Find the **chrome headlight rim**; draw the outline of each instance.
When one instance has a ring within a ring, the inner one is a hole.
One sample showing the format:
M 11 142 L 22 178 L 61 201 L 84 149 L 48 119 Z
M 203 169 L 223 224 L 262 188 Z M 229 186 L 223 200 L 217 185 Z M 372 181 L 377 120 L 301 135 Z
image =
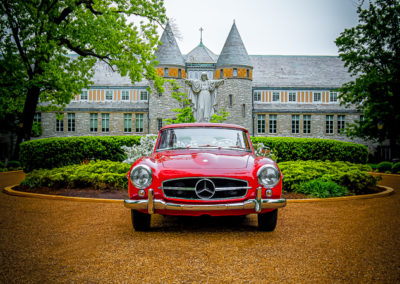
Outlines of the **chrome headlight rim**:
M 130 175 L 130 180 L 135 187 L 139 189 L 144 189 L 150 186 L 152 182 L 153 178 L 153 173 L 151 169 L 151 168 L 146 165 L 137 165 L 131 170 Z M 146 183 L 138 183 L 134 178 L 135 173 L 139 170 L 141 170 L 141 169 L 145 170 L 148 175 L 148 179 Z
M 268 189 L 275 187 L 279 182 L 281 178 L 281 176 L 280 172 L 276 166 L 269 164 L 261 166 L 257 172 L 258 183 L 264 187 L 265 188 L 270 188 Z M 276 182 L 269 184 L 265 183 L 261 177 L 260 177 L 263 171 L 270 169 L 274 170 L 276 179 Z

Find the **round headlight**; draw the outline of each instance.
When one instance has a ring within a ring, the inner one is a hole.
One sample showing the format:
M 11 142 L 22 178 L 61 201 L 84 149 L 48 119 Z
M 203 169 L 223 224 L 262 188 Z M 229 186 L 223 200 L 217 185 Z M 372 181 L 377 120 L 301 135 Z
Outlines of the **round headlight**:
M 280 177 L 280 173 L 278 169 L 274 166 L 272 165 L 264 165 L 258 170 L 257 175 L 259 184 L 267 188 L 271 188 L 275 186 L 279 183 Z
M 151 169 L 147 166 L 143 165 L 138 165 L 131 170 L 130 177 L 131 181 L 135 187 L 139 189 L 143 189 L 147 187 L 151 184 L 152 180 L 152 173 Z

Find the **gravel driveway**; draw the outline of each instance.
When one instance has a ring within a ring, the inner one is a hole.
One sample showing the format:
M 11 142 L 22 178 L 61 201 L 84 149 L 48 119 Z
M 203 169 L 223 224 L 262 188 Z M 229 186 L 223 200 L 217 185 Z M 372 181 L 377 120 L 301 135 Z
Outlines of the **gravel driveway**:
M 395 188 L 396 193 L 388 197 L 351 201 L 312 203 L 293 203 L 280 210 L 277 228 L 271 233 L 257 231 L 256 215 L 240 218 L 184 218 L 155 216 L 152 221 L 153 231 L 145 233 L 134 231 L 131 226 L 129 210 L 118 204 L 85 203 L 66 201 L 56 201 L 10 196 L 0 192 L 0 283 L 19 282 L 124 282 L 128 283 L 189 282 L 274 282 L 282 281 L 299 282 L 400 282 L 400 177 L 385 176 L 381 184 Z M 17 173 L 2 173 L 0 177 L 0 187 L 17 183 L 23 176 Z

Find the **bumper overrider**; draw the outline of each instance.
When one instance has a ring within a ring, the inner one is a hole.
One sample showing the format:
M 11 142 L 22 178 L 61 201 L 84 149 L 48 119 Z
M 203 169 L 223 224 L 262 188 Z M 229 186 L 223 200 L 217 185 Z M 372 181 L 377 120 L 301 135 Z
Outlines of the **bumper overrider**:
M 150 188 L 148 191 L 148 199 L 140 200 L 134 200 L 128 199 L 124 200 L 124 206 L 131 209 L 140 210 L 147 210 L 149 214 L 154 214 L 155 210 L 196 211 L 212 211 L 235 210 L 244 210 L 253 209 L 257 212 L 261 212 L 262 209 L 274 209 L 281 208 L 286 206 L 286 199 L 281 198 L 279 199 L 261 199 L 261 188 L 257 188 L 257 195 L 256 199 L 252 199 L 241 202 L 233 203 L 207 204 L 183 204 L 167 202 L 158 199 L 154 199 L 154 194 L 153 189 Z

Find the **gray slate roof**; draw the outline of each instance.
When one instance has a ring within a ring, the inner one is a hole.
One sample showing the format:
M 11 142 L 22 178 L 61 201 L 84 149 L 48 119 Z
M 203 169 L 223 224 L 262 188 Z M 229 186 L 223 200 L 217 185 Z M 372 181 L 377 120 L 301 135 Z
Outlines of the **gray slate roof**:
M 235 23 L 233 23 L 232 27 L 219 57 L 216 65 L 217 67 L 230 66 L 242 66 L 251 67 L 252 63 L 247 52 L 240 35 L 238 31 Z
M 333 56 L 277 56 L 251 55 L 250 57 L 253 67 L 253 87 L 306 87 L 336 88 L 349 81 L 353 80 L 339 57 Z
M 168 22 L 160 40 L 162 43 L 162 45 L 159 45 L 155 53 L 160 66 L 161 65 L 175 65 L 185 67 L 185 62 L 175 38 L 175 37 Z
M 216 63 L 218 58 L 219 57 L 210 50 L 201 42 L 198 46 L 191 51 L 185 56 L 186 62 L 187 63 Z

